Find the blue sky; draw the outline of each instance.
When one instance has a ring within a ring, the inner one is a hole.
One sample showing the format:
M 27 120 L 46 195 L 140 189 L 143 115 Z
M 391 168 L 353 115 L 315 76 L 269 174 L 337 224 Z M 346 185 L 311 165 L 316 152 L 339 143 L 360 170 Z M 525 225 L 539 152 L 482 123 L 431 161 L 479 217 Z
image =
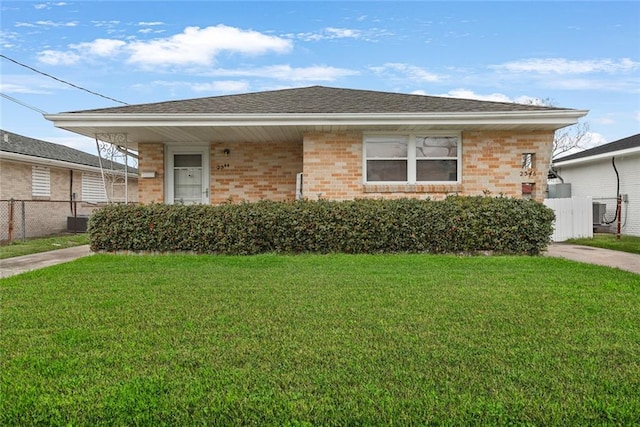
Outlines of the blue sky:
M 132 104 L 316 85 L 515 102 L 549 101 L 556 106 L 591 110 L 586 119 L 592 144 L 611 142 L 640 132 L 640 2 L 529 2 L 525 1 L 407 2 L 362 1 L 358 2 L 128 1 L 55 2 L 1 1 L 1 54 L 42 72 L 113 99 Z M 0 57 L 1 127 L 6 130 L 93 152 L 94 141 L 53 127 L 36 109 L 51 113 L 115 106 L 122 104 L 72 87 Z

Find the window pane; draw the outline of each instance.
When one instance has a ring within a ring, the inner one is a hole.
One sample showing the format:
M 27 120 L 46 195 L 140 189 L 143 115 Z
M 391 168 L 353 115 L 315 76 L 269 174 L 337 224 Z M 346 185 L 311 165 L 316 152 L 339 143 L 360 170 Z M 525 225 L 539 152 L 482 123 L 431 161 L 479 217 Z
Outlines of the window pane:
M 367 158 L 406 158 L 407 154 L 408 138 L 406 137 L 373 136 L 373 137 L 366 137 L 366 152 Z
M 392 181 L 407 182 L 407 161 L 401 160 L 367 160 L 367 182 L 386 181 Z
M 201 167 L 202 165 L 201 154 L 193 154 L 191 155 L 183 154 L 178 155 L 177 153 L 174 157 L 174 167 Z
M 416 137 L 416 155 L 418 158 L 433 157 L 457 157 L 457 149 L 458 137 L 422 137 Z
M 201 202 L 202 198 L 202 168 L 185 168 L 183 169 L 176 169 L 174 172 L 174 202 L 179 202 L 187 204 Z
M 457 160 L 419 160 L 417 163 L 416 178 L 418 182 L 431 181 L 457 181 Z

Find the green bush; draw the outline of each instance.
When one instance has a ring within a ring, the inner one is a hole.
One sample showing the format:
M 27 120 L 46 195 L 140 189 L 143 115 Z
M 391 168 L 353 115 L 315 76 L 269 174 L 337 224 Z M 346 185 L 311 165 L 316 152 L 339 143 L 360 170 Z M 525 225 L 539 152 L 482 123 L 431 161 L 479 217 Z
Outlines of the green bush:
M 395 200 L 315 201 L 275 202 L 270 201 L 212 206 L 204 205 L 109 205 L 93 214 L 89 222 L 89 232 L 92 251 L 136 251 L 169 252 L 181 251 L 220 254 L 295 253 L 474 253 L 482 251 L 521 254 L 539 254 L 547 245 L 552 231 L 553 211 L 534 201 L 508 198 L 451 196 L 441 201 L 406 199 Z

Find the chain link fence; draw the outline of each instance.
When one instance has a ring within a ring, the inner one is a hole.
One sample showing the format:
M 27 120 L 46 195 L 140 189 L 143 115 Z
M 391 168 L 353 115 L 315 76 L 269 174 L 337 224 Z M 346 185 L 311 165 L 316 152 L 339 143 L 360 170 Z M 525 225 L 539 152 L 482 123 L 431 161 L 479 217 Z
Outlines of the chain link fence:
M 59 234 L 67 232 L 85 232 L 88 218 L 93 211 L 101 207 L 101 205 L 77 201 L 61 201 L 19 200 L 0 200 L 0 244 L 10 243 L 15 240 L 25 240 L 29 238 L 41 237 Z

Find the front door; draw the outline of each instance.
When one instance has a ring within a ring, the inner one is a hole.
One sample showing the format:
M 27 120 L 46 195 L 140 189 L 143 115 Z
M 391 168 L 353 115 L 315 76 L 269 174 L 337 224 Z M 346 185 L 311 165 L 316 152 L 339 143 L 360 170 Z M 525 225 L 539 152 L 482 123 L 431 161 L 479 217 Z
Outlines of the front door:
M 167 199 L 170 204 L 209 204 L 209 172 L 208 149 L 200 147 L 190 149 L 182 148 L 168 149 L 167 186 Z

